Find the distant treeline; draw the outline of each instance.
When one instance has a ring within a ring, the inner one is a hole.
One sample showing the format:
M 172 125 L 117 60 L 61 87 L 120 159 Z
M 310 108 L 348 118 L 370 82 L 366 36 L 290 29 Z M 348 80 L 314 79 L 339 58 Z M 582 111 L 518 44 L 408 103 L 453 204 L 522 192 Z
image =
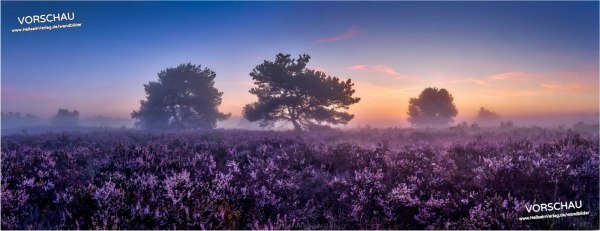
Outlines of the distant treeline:
M 91 127 L 131 127 L 133 123 L 132 119 L 102 116 L 98 115 L 99 116 L 88 117 L 81 119 L 78 111 L 76 110 L 71 111 L 67 109 L 59 109 L 55 115 L 50 118 L 43 118 L 29 113 L 13 112 L 1 112 L 1 118 L 2 128 L 24 128 L 32 126 L 39 126 L 43 125 L 47 126 L 70 127 L 86 126 Z

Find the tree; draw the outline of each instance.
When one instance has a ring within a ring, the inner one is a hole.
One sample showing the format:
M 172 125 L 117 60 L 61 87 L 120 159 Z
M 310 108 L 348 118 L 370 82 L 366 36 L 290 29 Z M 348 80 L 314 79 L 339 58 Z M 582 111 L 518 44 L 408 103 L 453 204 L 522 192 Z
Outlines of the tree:
M 452 118 L 456 116 L 458 112 L 454 104 L 452 95 L 445 89 L 432 88 L 430 87 L 423 90 L 417 98 L 412 98 L 409 100 L 408 115 L 409 116 L 408 121 L 412 124 L 418 126 L 425 126 L 429 125 L 436 126 L 444 126 L 452 122 Z
M 56 115 L 51 119 L 51 123 L 55 125 L 62 126 L 78 126 L 79 124 L 79 113 L 76 109 L 72 112 L 71 112 L 67 109 L 59 109 Z
M 505 121 L 507 122 L 502 121 L 500 125 L 501 128 L 512 128 L 514 127 L 514 123 L 511 121 Z
M 324 123 L 333 124 L 345 124 L 355 116 L 339 109 L 348 109 L 350 105 L 359 102 L 360 98 L 352 97 L 355 92 L 354 85 L 350 79 L 344 81 L 336 77 L 329 76 L 322 72 L 305 68 L 311 57 L 305 54 L 299 55 L 298 59 L 292 59 L 290 54 L 285 55 L 280 53 L 276 55 L 275 61 L 265 61 L 254 68 L 250 75 L 253 79 L 256 86 L 249 91 L 258 97 L 258 101 L 245 106 L 243 110 L 243 116 L 251 122 L 260 121 L 260 127 L 273 126 L 276 122 L 283 121 L 292 123 L 296 131 L 300 131 L 323 126 Z
M 498 121 L 500 117 L 496 112 L 486 109 L 483 107 L 481 107 L 478 113 L 477 117 L 477 121 L 484 123 L 489 123 Z
M 135 111 L 131 114 L 132 118 L 137 119 L 136 125 L 144 128 L 157 129 L 178 128 L 176 129 L 195 128 L 210 129 L 216 127 L 217 120 L 224 120 L 231 115 L 218 112 L 218 107 L 221 103 L 223 93 L 218 91 L 214 86 L 215 72 L 207 68 L 202 69 L 200 65 L 194 65 L 190 63 L 182 64 L 175 68 L 168 68 L 158 73 L 158 81 L 152 81 L 144 85 L 146 96 L 146 100 L 141 100 L 141 105 L 139 111 Z

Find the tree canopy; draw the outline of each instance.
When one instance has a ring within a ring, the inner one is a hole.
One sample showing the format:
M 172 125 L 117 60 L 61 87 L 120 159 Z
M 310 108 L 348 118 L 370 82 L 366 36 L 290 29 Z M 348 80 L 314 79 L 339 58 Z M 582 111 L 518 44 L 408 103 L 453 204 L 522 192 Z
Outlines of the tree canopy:
M 244 106 L 243 115 L 249 121 L 260 121 L 261 126 L 271 126 L 280 121 L 292 122 L 295 130 L 300 131 L 322 126 L 326 124 L 346 124 L 355 116 L 342 110 L 361 100 L 357 97 L 352 97 L 355 92 L 353 88 L 354 84 L 350 79 L 345 80 L 327 75 L 323 72 L 305 68 L 311 57 L 305 54 L 301 55 L 296 59 L 292 59 L 290 54 L 284 54 L 278 53 L 274 61 L 265 61 L 261 64 L 256 66 L 250 74 L 256 86 L 249 91 L 257 97 L 258 101 Z
M 494 122 L 500 119 L 500 116 L 495 112 L 487 109 L 483 107 L 481 107 L 477 115 L 477 121 L 484 122 Z
M 442 88 L 441 89 L 429 87 L 423 90 L 417 98 L 412 98 L 409 100 L 408 115 L 409 116 L 408 121 L 412 124 L 418 126 L 444 126 L 449 124 L 458 113 L 458 112 L 453 102 L 453 97 L 446 89 Z
M 67 109 L 59 109 L 56 115 L 51 119 L 51 123 L 54 125 L 63 126 L 78 126 L 79 124 L 79 111 L 75 110 L 71 112 Z
M 155 129 L 161 129 L 174 128 L 178 129 L 193 128 L 199 128 L 208 129 L 216 127 L 216 121 L 227 119 L 230 115 L 218 111 L 218 107 L 221 103 L 223 93 L 218 91 L 214 86 L 215 72 L 207 68 L 202 69 L 201 65 L 194 65 L 190 63 L 182 64 L 175 68 L 168 68 L 158 73 L 158 81 L 152 81 L 144 85 L 146 95 L 146 99 L 141 101 L 140 109 L 131 114 L 132 118 L 138 119 L 136 125 L 144 128 Z

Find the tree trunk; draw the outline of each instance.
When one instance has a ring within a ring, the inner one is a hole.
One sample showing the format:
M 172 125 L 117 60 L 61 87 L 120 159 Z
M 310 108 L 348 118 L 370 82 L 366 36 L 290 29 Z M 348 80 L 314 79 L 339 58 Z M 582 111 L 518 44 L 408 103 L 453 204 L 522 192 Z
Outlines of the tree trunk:
M 299 123 L 295 120 L 291 120 L 292 124 L 293 123 L 295 131 L 300 132 L 302 131 L 302 129 Z
M 173 106 L 171 106 L 171 111 L 173 118 L 175 127 L 179 129 L 181 125 L 181 119 L 177 116 L 177 112 L 175 107 Z

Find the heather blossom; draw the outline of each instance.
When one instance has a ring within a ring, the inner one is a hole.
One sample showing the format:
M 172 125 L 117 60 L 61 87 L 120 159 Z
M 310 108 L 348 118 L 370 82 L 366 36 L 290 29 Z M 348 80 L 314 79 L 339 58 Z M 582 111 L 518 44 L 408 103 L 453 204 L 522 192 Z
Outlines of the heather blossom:
M 556 129 L 512 128 L 510 129 L 465 131 L 451 130 L 373 129 L 342 131 L 333 130 L 299 135 L 293 132 L 216 130 L 166 134 L 140 131 L 109 131 L 86 133 L 50 133 L 35 135 L 19 134 L 2 137 L 1 229 L 550 229 L 598 229 L 598 195 L 599 147 L 598 134 Z M 519 217 L 528 216 L 526 207 L 538 203 L 571 200 L 583 201 L 583 207 L 590 215 L 522 222 Z

